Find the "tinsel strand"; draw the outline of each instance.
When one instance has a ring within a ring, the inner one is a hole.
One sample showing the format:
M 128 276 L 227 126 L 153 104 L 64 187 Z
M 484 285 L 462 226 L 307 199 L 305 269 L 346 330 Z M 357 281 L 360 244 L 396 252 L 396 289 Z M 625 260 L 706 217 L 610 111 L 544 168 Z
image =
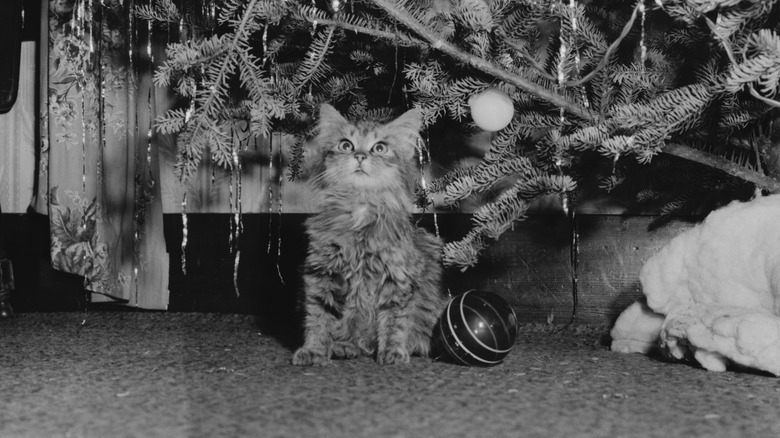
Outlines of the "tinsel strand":
M 433 215 L 435 231 L 437 237 L 440 237 L 437 214 L 435 210 L 435 205 L 428 195 L 428 189 L 429 190 L 425 175 L 426 165 L 432 163 L 431 162 L 430 150 L 419 136 L 417 139 L 418 158 L 420 169 L 420 184 L 425 204 L 421 206 L 424 212 L 430 204 Z M 427 164 L 425 161 L 427 157 Z
M 82 79 L 80 98 L 81 110 L 81 132 L 82 136 L 81 140 L 82 152 L 82 173 L 81 177 L 82 187 L 82 194 L 86 197 L 87 161 L 87 138 L 86 134 L 87 128 L 86 117 L 87 119 L 86 104 L 87 76 L 89 71 L 88 60 L 83 58 L 82 70 L 83 74 Z M 75 5 L 74 10 L 75 34 L 79 39 L 79 46 L 83 45 L 86 33 L 85 28 L 86 23 L 85 10 L 85 2 L 90 0 L 81 0 Z
M 576 319 L 578 303 L 578 278 L 579 236 L 576 217 L 575 206 L 571 205 L 569 193 L 564 191 L 561 195 L 562 209 L 568 218 L 571 228 L 570 256 L 572 296 L 572 310 L 569 325 Z M 572 20 L 571 37 L 573 45 L 575 43 L 577 29 L 576 6 L 576 0 L 570 0 L 569 5 Z M 562 87 L 565 80 L 564 72 L 565 54 L 562 49 L 559 64 L 559 74 L 558 78 L 559 84 Z M 564 152 L 559 144 L 555 164 L 558 170 L 559 174 L 563 175 L 562 160 Z M 565 113 L 563 108 L 560 109 L 560 118 L 561 126 L 565 126 Z M 564 47 L 563 25 L 560 32 L 561 43 L 561 47 Z M 576 65 L 575 66 L 577 72 L 579 72 L 579 54 L 575 58 Z M 584 101 L 587 102 L 587 96 Z
M 230 209 L 231 217 L 229 247 L 234 256 L 233 283 L 236 296 L 240 296 L 238 284 L 238 271 L 240 256 L 239 240 L 242 232 L 241 213 L 241 163 L 239 158 L 237 142 L 241 142 L 235 133 L 235 126 L 231 126 L 233 143 L 230 182 Z
M 318 26 L 318 22 L 317 20 L 313 20 L 312 23 L 311 35 L 313 36 L 316 32 L 317 24 Z M 311 5 L 313 8 L 317 8 L 316 1 L 317 0 L 311 0 Z
M 84 36 L 86 36 L 88 40 L 90 57 L 89 58 L 91 64 L 91 58 L 94 53 L 94 47 L 93 28 L 94 24 L 93 9 L 93 0 L 86 0 L 85 13 L 85 28 L 89 28 L 89 34 Z M 98 35 L 97 36 L 102 38 L 102 35 Z
M 102 37 L 98 41 L 98 60 L 97 64 L 99 67 L 98 76 L 99 74 L 99 90 L 98 119 L 100 122 L 100 129 L 99 133 L 101 150 L 100 157 L 96 162 L 97 168 L 96 170 L 98 186 L 102 186 L 103 178 L 103 153 L 106 149 L 107 145 L 106 131 L 106 127 L 108 123 L 105 110 L 107 100 L 105 95 L 106 85 L 106 76 L 104 73 L 104 63 Z M 101 0 L 101 13 L 99 22 L 101 30 L 100 34 L 102 34 L 103 21 L 104 17 L 103 10 L 106 6 L 104 5 L 103 0 Z
M 277 236 L 277 246 L 276 263 L 277 273 L 282 285 L 286 284 L 283 278 L 280 265 L 281 261 L 282 235 L 281 231 L 283 214 L 283 205 L 282 186 L 284 178 L 284 175 L 282 171 L 282 147 L 281 134 L 278 135 L 280 136 L 279 143 L 278 162 L 277 167 L 279 175 L 278 176 L 277 196 L 278 204 L 278 213 Z
M 152 145 L 154 118 L 154 87 L 150 82 L 147 97 L 147 109 L 149 117 L 146 135 L 146 151 L 144 163 L 148 177 L 148 182 L 143 176 L 144 172 L 140 169 L 136 169 L 141 186 L 140 188 L 141 192 L 136 192 L 136 199 L 140 196 L 140 200 L 136 201 L 140 210 L 135 225 L 136 229 L 141 231 L 136 231 L 136 257 L 134 261 L 136 292 L 136 303 L 138 302 L 139 286 L 137 279 L 138 270 L 142 263 L 141 256 L 141 243 L 143 228 L 146 218 L 147 210 L 149 199 L 149 191 L 154 184 L 152 169 Z M 153 31 L 152 24 L 150 20 L 147 30 L 147 44 L 146 49 L 149 67 L 149 76 L 151 77 L 154 72 L 154 58 L 152 49 Z
M 81 177 L 82 187 L 82 194 L 86 199 L 86 166 L 87 160 L 86 153 L 86 112 L 85 95 L 87 87 L 87 78 L 88 66 L 83 58 L 84 14 L 84 6 L 83 1 L 74 4 L 73 13 L 71 21 L 71 29 L 73 34 L 78 40 L 78 53 L 82 63 L 81 68 L 84 73 L 80 81 L 81 89 L 80 97 L 81 115 L 81 130 L 82 173 Z M 83 285 L 88 301 L 89 293 L 89 277 L 84 275 Z M 79 226 L 81 232 L 85 231 L 87 226 L 83 215 L 82 220 Z M 86 251 L 82 256 L 81 264 L 88 265 Z
M 182 274 L 186 276 L 187 274 L 187 263 L 186 250 L 188 243 L 188 227 L 187 204 L 187 189 L 186 185 L 182 184 L 184 192 L 182 197 L 181 206 L 182 231 L 181 252 L 181 257 L 180 261 Z M 186 43 L 189 37 L 183 16 L 186 16 L 186 2 L 182 2 L 182 17 L 179 23 L 179 40 L 181 44 Z M 185 114 L 185 123 L 189 122 L 195 109 L 195 100 L 193 96 L 190 100 L 189 106 Z
M 238 283 L 238 271 L 241 252 L 239 244 L 239 240 L 243 232 L 242 207 L 242 165 L 238 154 L 234 149 L 234 154 L 233 158 L 235 163 L 237 176 L 236 177 L 236 210 L 234 214 L 234 219 L 236 232 L 236 236 L 234 240 L 235 246 L 234 274 L 233 275 L 234 287 L 237 297 L 240 293 Z
M 128 55 L 128 71 L 131 76 L 134 71 L 134 62 L 133 58 L 134 50 L 134 46 L 133 44 L 134 40 L 133 36 L 135 32 L 134 19 L 135 15 L 131 12 L 128 15 L 127 45 Z M 135 10 L 134 0 L 128 0 L 128 11 L 133 11 Z M 131 98 L 134 93 L 130 93 Z M 131 80 L 132 83 L 132 77 Z
M 133 224 L 132 280 L 135 290 L 135 297 L 137 302 L 139 292 L 138 281 L 139 229 L 139 204 L 138 195 L 140 188 L 139 175 L 138 171 L 139 161 L 137 148 L 135 143 L 140 129 L 137 113 L 132 128 L 132 136 L 130 132 L 126 133 L 127 147 L 134 151 L 134 162 L 135 166 L 134 183 Z M 136 15 L 132 12 L 135 10 L 134 0 L 129 0 L 127 6 L 128 15 L 127 13 L 128 24 L 126 37 L 127 51 L 127 61 L 128 65 L 127 74 L 129 93 L 128 91 L 127 108 L 128 114 L 132 114 L 136 113 L 136 96 L 137 92 L 136 71 L 137 66 L 134 48 L 139 46 L 137 30 L 134 19 Z
M 578 288 L 579 280 L 578 276 L 579 252 L 579 238 L 578 221 L 576 217 L 576 213 L 573 207 L 570 214 L 571 234 L 570 252 L 571 274 L 572 300 L 572 310 L 569 323 L 570 324 L 576 320 L 578 305 Z
M 272 222 L 274 198 L 273 181 L 273 173 L 274 169 L 273 158 L 273 133 L 269 134 L 268 152 L 269 156 L 268 179 L 268 210 L 269 214 L 268 225 L 268 239 L 267 254 L 270 255 L 272 246 Z
M 267 20 L 263 28 L 262 39 L 262 50 L 263 52 L 262 67 L 265 67 L 267 65 L 268 57 L 267 55 L 268 51 L 267 41 L 268 39 L 268 26 Z
M 232 158 L 232 152 L 228 180 L 228 195 L 230 217 L 228 241 L 229 250 L 232 254 L 234 247 L 235 227 L 235 223 L 233 219 L 234 205 L 234 187 L 235 163 Z M 231 126 L 231 140 L 235 143 L 235 132 Z M 216 163 L 212 163 L 212 169 L 216 168 Z M 235 153 L 235 144 L 233 142 L 232 148 Z M 213 188 L 213 181 L 212 186 Z
M 641 24 L 640 47 L 640 60 L 641 70 L 644 71 L 646 64 L 647 53 L 646 40 L 645 41 L 646 33 L 646 8 L 644 4 L 644 0 L 640 0 L 640 4 L 638 6 L 641 17 Z
M 187 269 L 186 250 L 188 242 L 188 228 L 187 205 L 187 190 L 185 186 L 181 206 L 182 228 L 181 255 L 181 267 L 183 275 L 187 275 Z
M 96 171 L 97 187 L 102 186 L 103 180 L 103 160 L 107 145 L 106 131 L 106 127 L 108 123 L 105 110 L 106 104 L 106 97 L 105 93 L 106 87 L 106 81 L 104 71 L 103 44 L 102 31 L 104 23 L 104 11 L 105 5 L 102 0 L 100 2 L 100 15 L 97 21 L 99 28 L 98 35 L 102 35 L 98 39 L 97 57 L 98 75 L 99 97 L 98 106 L 99 134 L 99 145 L 100 143 L 98 158 L 96 161 Z
M 438 215 L 436 210 L 436 206 L 434 203 L 432 206 L 433 217 L 434 219 L 434 224 L 436 235 L 437 237 L 441 237 L 440 234 L 438 219 Z M 426 148 L 427 160 L 429 167 L 432 162 L 430 147 Z M 429 141 L 428 144 L 430 144 Z
M 82 66 L 83 70 L 83 84 L 80 96 L 82 113 L 81 121 L 82 133 L 82 194 L 87 198 L 86 186 L 87 174 L 87 162 L 88 158 L 87 153 L 87 100 L 86 96 L 91 75 L 93 74 L 91 67 L 91 59 L 94 49 L 92 42 L 91 0 L 83 0 L 79 5 L 79 10 L 80 44 L 88 43 L 88 50 Z M 87 290 L 91 289 L 91 278 L 87 275 L 84 276 L 84 285 Z M 87 223 L 83 215 L 81 225 L 86 231 Z M 84 260 L 86 263 L 89 256 L 85 253 Z M 87 208 L 86 204 L 82 208 Z
M 87 156 L 86 133 L 86 107 L 84 94 L 82 91 L 81 98 L 81 105 L 82 115 L 81 119 L 82 137 L 82 175 L 81 179 L 82 185 L 82 194 L 86 196 L 87 163 Z

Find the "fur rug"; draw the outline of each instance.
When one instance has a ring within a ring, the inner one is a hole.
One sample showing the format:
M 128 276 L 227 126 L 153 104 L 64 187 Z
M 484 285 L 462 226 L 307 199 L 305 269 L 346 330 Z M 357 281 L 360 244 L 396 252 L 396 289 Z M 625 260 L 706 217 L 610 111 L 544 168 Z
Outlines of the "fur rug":
M 680 234 L 646 262 L 639 276 L 646 301 L 634 303 L 620 315 L 612 331 L 612 350 L 627 353 L 633 352 L 646 353 L 658 348 L 675 359 L 691 358 L 710 371 L 723 371 L 731 364 L 761 370 L 780 376 L 780 195 L 771 195 L 745 203 L 735 202 L 710 214 L 703 223 Z

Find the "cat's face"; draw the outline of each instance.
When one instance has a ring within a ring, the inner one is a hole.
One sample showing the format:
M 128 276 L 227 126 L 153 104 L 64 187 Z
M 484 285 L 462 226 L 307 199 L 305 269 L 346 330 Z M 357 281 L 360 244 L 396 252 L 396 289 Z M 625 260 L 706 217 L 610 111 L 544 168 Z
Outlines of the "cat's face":
M 319 184 L 325 187 L 342 187 L 363 190 L 406 190 L 415 168 L 414 157 L 417 137 L 420 126 L 420 115 L 418 111 L 412 110 L 385 125 L 369 121 L 350 122 L 345 119 L 330 105 L 325 104 L 321 107 L 318 141 L 322 163 L 317 177 Z

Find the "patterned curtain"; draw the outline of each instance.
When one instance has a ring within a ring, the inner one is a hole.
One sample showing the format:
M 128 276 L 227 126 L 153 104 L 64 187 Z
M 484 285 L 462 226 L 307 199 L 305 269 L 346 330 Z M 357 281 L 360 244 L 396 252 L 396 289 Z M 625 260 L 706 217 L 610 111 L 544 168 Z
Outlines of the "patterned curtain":
M 42 141 L 35 209 L 49 215 L 52 263 L 55 268 L 83 276 L 86 289 L 92 292 L 92 302 L 111 301 L 149 309 L 166 309 L 168 302 L 168 258 L 164 241 L 157 144 L 160 140 L 150 127 L 159 110 L 157 93 L 151 82 L 154 59 L 151 30 L 131 15 L 133 0 L 43 0 L 42 71 L 42 97 L 41 131 Z

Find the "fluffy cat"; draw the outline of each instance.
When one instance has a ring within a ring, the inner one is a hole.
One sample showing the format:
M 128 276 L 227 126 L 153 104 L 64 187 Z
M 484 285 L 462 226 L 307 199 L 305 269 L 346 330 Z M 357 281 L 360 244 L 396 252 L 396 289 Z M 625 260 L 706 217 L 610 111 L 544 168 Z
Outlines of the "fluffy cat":
M 440 239 L 413 224 L 410 219 L 415 178 L 415 147 L 421 124 L 421 113 L 412 109 L 386 125 L 368 121 L 349 122 L 332 106 L 325 104 L 321 107 L 317 135 L 310 144 L 305 157 L 311 172 L 311 185 L 317 192 L 317 210 L 306 222 L 309 248 L 304 268 L 305 342 L 291 358 L 294 365 L 325 365 L 333 357 L 344 359 L 373 354 L 379 364 L 407 363 L 413 354 L 428 355 L 434 326 L 447 301 L 441 289 Z

